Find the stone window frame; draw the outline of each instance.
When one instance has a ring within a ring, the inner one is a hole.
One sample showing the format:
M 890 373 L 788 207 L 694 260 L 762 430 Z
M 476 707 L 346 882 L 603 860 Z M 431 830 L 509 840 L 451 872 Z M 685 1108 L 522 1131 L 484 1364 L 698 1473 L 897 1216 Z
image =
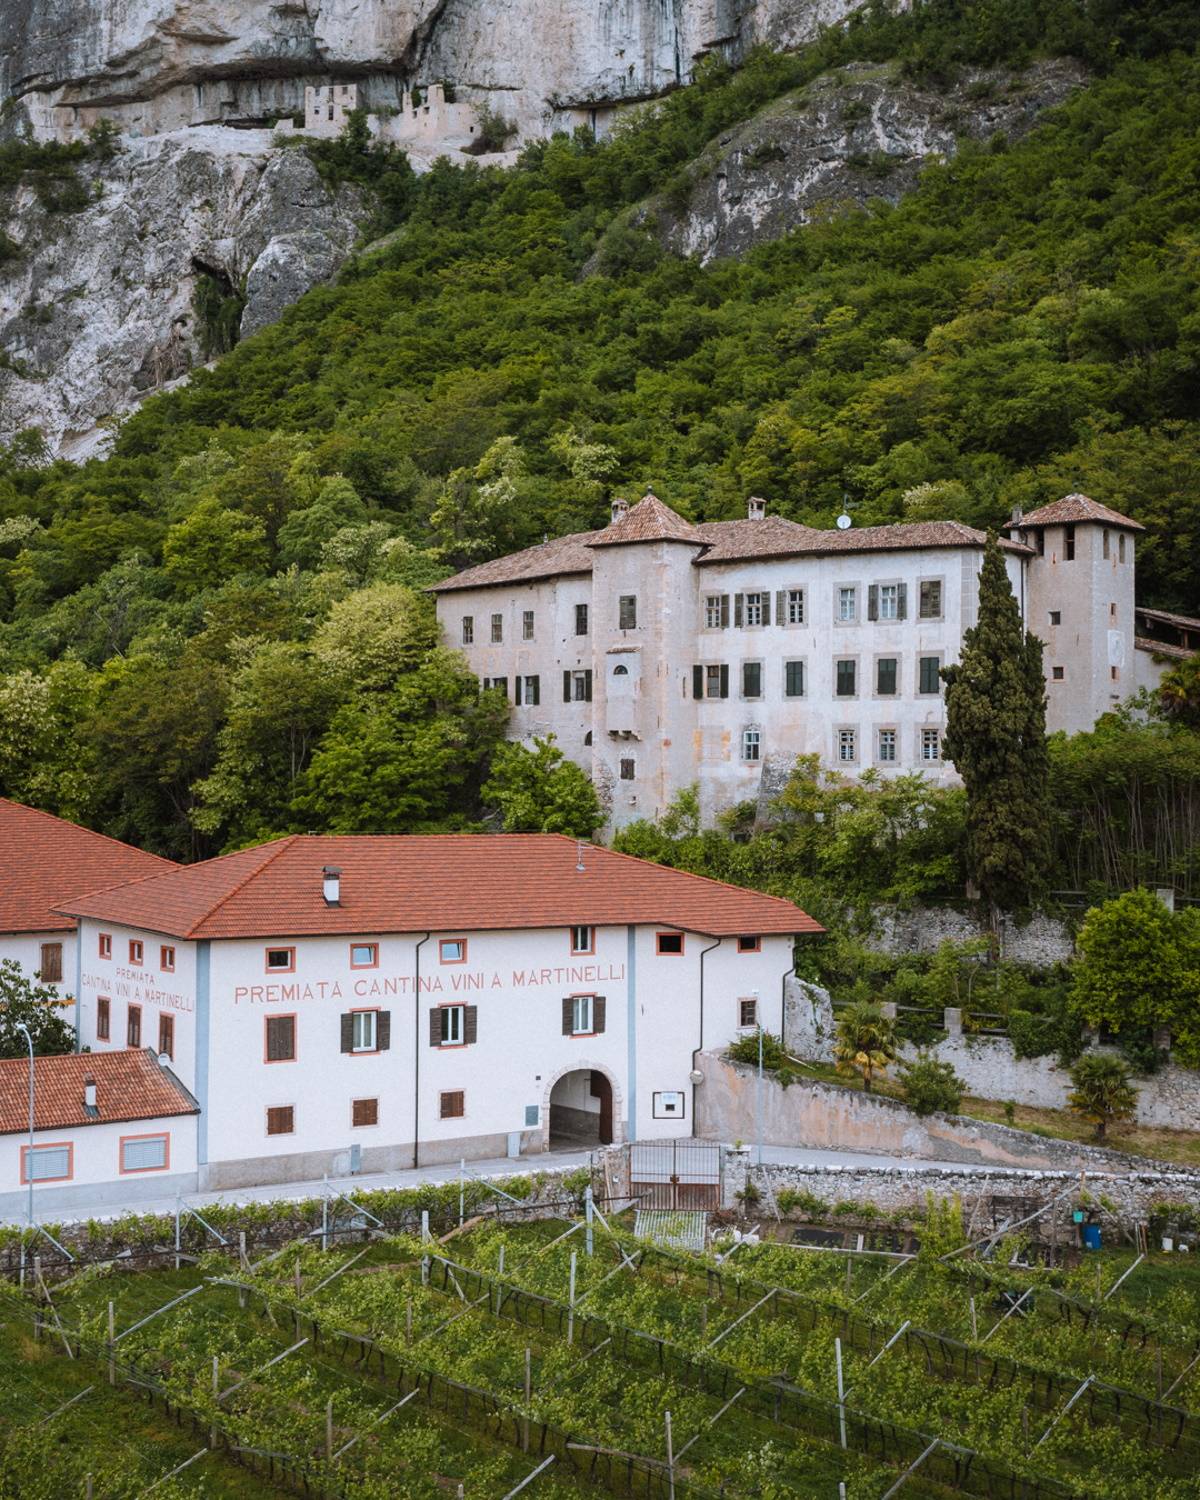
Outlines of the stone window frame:
M 835 702 L 846 702 L 858 700 L 861 695 L 861 675 L 859 669 L 859 656 L 855 654 L 839 654 L 834 656 L 832 670 L 832 696 Z M 840 663 L 851 663 L 854 668 L 854 692 L 850 694 L 843 694 L 838 692 L 838 668 Z
M 944 575 L 924 575 L 917 578 L 916 585 L 916 619 L 918 623 L 929 623 L 944 622 L 946 615 L 946 580 Z M 940 609 L 937 614 L 927 615 L 923 613 L 922 589 L 928 584 L 938 584 Z
M 833 586 L 833 623 L 836 628 L 856 628 L 863 622 L 860 608 L 862 588 L 861 582 L 857 580 L 836 581 Z M 841 614 L 841 598 L 843 590 L 851 590 L 853 594 L 853 617 L 844 619 Z
M 872 679 L 871 696 L 882 701 L 894 701 L 902 696 L 902 655 L 899 651 L 875 653 L 872 663 Z M 879 664 L 886 660 L 894 661 L 896 667 L 894 692 L 885 693 L 879 689 Z
M 870 624 L 895 624 L 906 623 L 907 607 L 901 613 L 902 601 L 906 604 L 905 593 L 906 580 L 899 577 L 888 578 L 873 580 L 868 588 L 874 591 L 875 617 L 870 620 L 870 610 L 868 606 L 868 619 Z M 886 617 L 882 612 L 884 589 L 895 589 L 896 614 Z
M 839 723 L 832 727 L 834 752 L 833 759 L 834 765 L 859 765 L 861 760 L 861 741 L 859 728 L 857 724 Z M 851 744 L 853 753 L 847 757 L 842 756 L 842 736 L 849 734 L 852 738 Z
M 472 645 L 474 642 L 474 618 L 473 614 L 462 615 L 461 624 L 461 644 L 466 645 Z
M 889 723 L 874 725 L 873 759 L 876 765 L 887 767 L 895 767 L 900 765 L 900 729 L 898 725 Z M 892 737 L 892 747 L 893 753 L 890 759 L 883 756 L 882 752 L 881 737 L 885 733 L 890 733 Z
M 917 653 L 917 663 L 916 676 L 914 684 L 914 696 L 929 699 L 943 697 L 943 685 L 940 675 L 940 670 L 945 664 L 945 657 L 943 652 L 921 651 Z M 921 686 L 921 662 L 926 659 L 936 659 L 938 666 L 938 673 L 935 690 L 924 690 Z
M 810 685 L 807 656 L 787 657 L 782 663 L 782 694 L 784 701 L 797 702 L 808 698 Z M 791 695 L 788 691 L 788 669 L 789 665 L 799 665 L 801 672 L 801 693 Z
M 730 597 L 728 593 L 705 593 L 702 600 L 703 620 L 702 629 L 706 631 L 717 631 L 729 628 L 730 614 Z M 715 624 L 712 618 L 715 613 Z
M 778 592 L 782 601 L 782 607 L 777 610 L 778 617 L 775 624 L 790 629 L 801 629 L 806 625 L 807 591 L 804 586 L 794 587 L 783 587 Z M 800 603 L 800 619 L 795 621 L 791 619 L 792 595 L 798 595 Z
M 739 692 L 738 696 L 741 701 L 756 702 L 762 702 L 766 697 L 766 662 L 761 658 L 750 658 L 742 660 L 739 664 Z M 745 689 L 745 668 L 758 666 L 759 672 L 759 690 L 757 694 L 748 694 Z
M 490 644 L 502 644 L 504 637 L 504 613 L 500 612 L 491 612 L 490 619 Z
M 915 762 L 918 766 L 941 765 L 945 763 L 945 759 L 943 751 L 944 727 L 940 725 L 920 725 L 915 727 Z M 937 735 L 937 755 L 932 757 L 925 756 L 925 736 L 929 734 Z

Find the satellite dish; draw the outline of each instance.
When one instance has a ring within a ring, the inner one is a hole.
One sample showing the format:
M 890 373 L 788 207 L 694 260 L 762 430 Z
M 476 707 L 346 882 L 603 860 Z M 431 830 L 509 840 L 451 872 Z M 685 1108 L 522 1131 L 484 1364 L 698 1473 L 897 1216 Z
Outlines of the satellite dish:
M 850 528 L 852 524 L 851 517 L 844 510 L 838 517 L 836 523 L 838 529 L 843 530 Z

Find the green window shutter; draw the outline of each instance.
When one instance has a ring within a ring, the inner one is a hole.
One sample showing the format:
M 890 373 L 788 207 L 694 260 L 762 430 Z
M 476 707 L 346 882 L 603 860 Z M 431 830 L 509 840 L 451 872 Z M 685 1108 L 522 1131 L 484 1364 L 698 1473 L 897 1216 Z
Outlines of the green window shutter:
M 734 623 L 735 627 L 741 627 L 743 624 L 744 610 L 744 595 L 740 593 L 734 595 Z
M 720 685 L 720 691 L 719 696 L 723 699 L 729 698 L 729 668 L 727 664 L 721 664 L 719 677 Z
M 522 690 L 523 680 L 521 676 L 517 675 L 515 679 L 514 696 L 514 701 L 516 706 L 522 705 Z
M 720 615 L 720 624 L 721 628 L 728 628 L 730 623 L 730 598 L 727 594 L 721 596 Z
M 694 665 L 692 669 L 692 695 L 694 699 L 699 700 L 703 698 L 704 682 L 704 668 L 700 665 Z
M 907 609 L 907 587 L 906 583 L 899 583 L 897 593 L 897 617 L 900 621 L 906 619 Z
M 593 700 L 593 674 L 591 669 L 585 670 L 585 701 L 590 702 Z
M 868 586 L 868 621 L 876 621 L 878 618 L 878 586 L 873 584 Z
M 762 623 L 765 627 L 771 625 L 771 595 L 769 591 L 764 590 L 761 595 Z
M 777 590 L 775 597 L 775 619 L 777 625 L 784 625 L 788 623 L 786 594 L 785 590 Z
M 571 694 L 572 679 L 570 670 L 564 670 L 563 675 L 563 701 L 568 703 L 572 701 Z

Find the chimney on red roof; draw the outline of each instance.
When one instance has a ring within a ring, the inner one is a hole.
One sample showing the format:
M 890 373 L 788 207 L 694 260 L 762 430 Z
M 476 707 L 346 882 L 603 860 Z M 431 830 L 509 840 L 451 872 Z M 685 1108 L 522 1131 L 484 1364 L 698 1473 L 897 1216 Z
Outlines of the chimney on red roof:
M 753 520 L 765 519 L 766 513 L 766 501 L 760 497 L 752 496 L 748 498 L 747 509 L 748 519 Z
M 614 497 L 611 503 L 611 523 L 615 524 L 621 520 L 628 512 L 628 503 L 626 499 L 619 497 Z
M 86 1110 L 97 1110 L 97 1087 L 94 1078 L 89 1076 L 84 1078 L 84 1106 Z
M 342 872 L 339 867 L 325 866 L 323 870 L 323 897 L 327 906 L 340 906 L 340 881 Z

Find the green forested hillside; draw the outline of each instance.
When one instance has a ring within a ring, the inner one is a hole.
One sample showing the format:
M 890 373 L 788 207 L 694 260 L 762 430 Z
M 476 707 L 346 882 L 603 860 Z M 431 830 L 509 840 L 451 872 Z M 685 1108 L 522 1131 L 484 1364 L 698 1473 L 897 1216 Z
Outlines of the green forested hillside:
M 1087 0 L 942 0 L 893 18 L 881 7 L 799 55 L 756 57 L 735 74 L 718 66 L 604 143 L 562 138 L 529 148 L 512 172 L 439 167 L 418 182 L 401 159 L 350 139 L 320 149 L 322 169 L 375 185 L 385 235 L 342 274 L 181 390 L 155 399 L 122 427 L 111 457 L 77 467 L 41 461 L 35 438 L 14 445 L 0 474 L 0 789 L 184 858 L 291 827 L 427 828 L 472 820 L 503 713 L 434 642 L 428 612 L 410 591 L 461 564 L 601 519 L 610 492 L 648 487 L 697 519 L 739 515 L 749 492 L 796 519 L 827 525 L 847 496 L 857 522 L 949 515 L 984 524 L 1076 488 L 1137 515 L 1150 529 L 1138 559 L 1142 601 L 1197 613 L 1200 536 L 1200 16 L 1193 5 Z M 900 204 L 813 225 L 739 263 L 702 268 L 667 256 L 619 217 L 626 205 L 657 189 L 686 204 L 688 162 L 710 137 L 780 93 L 852 58 L 895 59 L 911 76 L 937 80 L 971 64 L 1018 66 L 1039 50 L 1082 56 L 1094 80 L 1023 142 L 967 146 Z

